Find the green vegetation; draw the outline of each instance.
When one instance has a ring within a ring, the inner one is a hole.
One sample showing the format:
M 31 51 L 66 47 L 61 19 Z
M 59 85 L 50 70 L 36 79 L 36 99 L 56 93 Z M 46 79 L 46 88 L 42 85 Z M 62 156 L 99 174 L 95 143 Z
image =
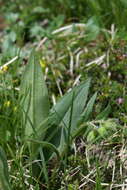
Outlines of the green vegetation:
M 127 64 L 127 39 L 126 35 L 127 25 L 126 20 L 127 8 L 127 4 L 126 0 L 63 0 L 50 1 L 40 0 L 14 0 L 0 2 L 1 9 L 0 24 L 0 135 L 0 190 L 39 190 L 43 189 L 56 190 L 79 190 L 99 190 L 126 189 L 127 184 L 126 173 L 126 163 L 127 123 Z

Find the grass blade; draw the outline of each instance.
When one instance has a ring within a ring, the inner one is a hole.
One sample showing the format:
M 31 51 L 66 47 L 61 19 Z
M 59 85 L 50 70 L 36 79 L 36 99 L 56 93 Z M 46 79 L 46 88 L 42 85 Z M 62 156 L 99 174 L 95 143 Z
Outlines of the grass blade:
M 3 190 L 11 190 L 11 188 L 9 182 L 9 177 L 8 168 L 7 161 L 5 153 L 1 147 L 0 148 L 0 189 Z
M 59 152 L 56 147 L 52 144 L 48 142 L 44 141 L 35 140 L 33 139 L 29 139 L 29 141 L 40 145 L 40 146 L 45 147 L 52 150 L 52 152 L 55 152 L 57 156 L 57 157 L 60 161 L 60 157 Z

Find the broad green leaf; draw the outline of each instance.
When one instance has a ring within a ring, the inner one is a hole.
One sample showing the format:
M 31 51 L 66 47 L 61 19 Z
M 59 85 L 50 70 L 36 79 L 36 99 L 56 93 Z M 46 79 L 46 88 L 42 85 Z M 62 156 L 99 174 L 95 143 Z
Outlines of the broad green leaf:
M 77 116 L 76 117 L 75 119 L 74 117 L 74 121 L 72 125 L 74 124 L 77 119 L 78 112 L 82 110 L 85 104 L 87 97 L 91 79 L 89 79 L 84 83 L 82 83 L 82 84 L 78 86 L 73 88 L 69 93 L 65 94 L 55 106 L 54 105 L 52 109 L 51 110 L 51 114 L 53 111 L 53 113 L 55 112 L 58 119 L 60 120 L 62 119 L 62 122 L 65 122 L 66 125 L 68 125 L 70 117 L 70 113 L 72 101 L 73 96 L 74 94 L 74 104 L 73 117 Z M 62 114 L 63 117 L 63 112 L 63 111 L 65 107 L 67 108 L 65 113 L 66 115 L 64 117 L 61 118 L 61 114 Z M 81 102 L 81 100 L 83 101 L 85 102 Z M 80 107 L 81 105 L 81 109 Z
M 78 120 L 83 111 L 84 107 L 85 107 L 88 95 L 88 93 L 90 85 L 90 79 L 88 79 L 84 84 L 84 85 L 81 90 L 78 94 L 77 96 L 78 97 L 74 97 L 73 104 L 72 117 L 71 114 L 71 109 L 72 103 L 70 106 L 68 110 L 68 111 L 63 119 L 61 135 L 60 143 L 59 147 L 59 151 L 62 152 L 63 152 L 64 149 L 67 144 L 68 147 L 67 143 L 67 139 L 69 138 L 72 139 L 73 134 L 77 129 Z M 70 118 L 71 120 L 71 125 L 70 122 Z M 67 136 L 70 135 L 70 137 Z M 69 132 L 70 129 L 70 134 Z M 75 96 L 75 94 L 73 95 Z M 70 125 L 72 126 L 69 126 Z
M 66 120 L 67 116 L 65 116 L 68 112 L 69 117 L 70 116 L 70 107 L 72 103 L 72 98 L 74 93 L 74 97 L 75 99 L 78 95 L 78 98 L 79 98 L 78 94 L 80 93 L 81 94 L 80 92 L 82 92 L 82 89 L 86 89 L 86 85 L 88 89 L 90 84 L 90 79 L 89 79 L 85 82 L 87 83 L 84 83 L 78 86 L 74 87 L 71 91 L 66 94 L 58 101 L 56 105 L 51 108 L 53 109 L 51 109 L 47 120 L 41 123 L 39 127 L 39 131 L 41 134 L 41 130 L 43 133 L 43 131 L 47 125 L 53 125 L 51 126 L 56 125 L 56 126 L 60 124 L 65 125 L 66 127 L 69 122 L 69 118 L 68 116 L 68 121 L 67 118 Z M 74 113 L 78 111 L 76 109 Z M 49 132 L 48 136 L 50 134 Z M 77 99 L 76 100 L 77 102 Z M 75 106 L 76 108 L 76 105 Z
M 86 82 L 78 86 L 74 87 L 71 91 L 67 93 L 59 100 L 55 106 L 54 105 L 50 111 L 48 118 L 40 124 L 38 128 L 39 128 L 38 133 L 40 135 L 39 139 L 47 141 L 51 143 L 57 147 L 60 145 L 60 140 L 62 143 L 62 139 L 65 143 L 64 138 L 61 138 L 64 132 L 63 131 L 63 127 L 65 131 L 66 125 L 64 118 L 67 112 L 69 113 L 70 115 L 70 111 L 68 112 L 68 110 L 70 110 L 71 103 L 72 105 L 72 100 L 73 94 L 75 95 L 74 98 L 76 98 L 81 91 L 82 93 L 82 89 L 85 88 L 86 90 L 86 85 L 88 89 L 89 88 L 90 80 L 89 78 Z M 39 148 L 37 145 L 34 145 L 32 153 L 33 151 L 35 155 L 35 157 L 38 152 Z M 44 135 L 46 130 L 46 134 L 44 137 L 43 133 Z
M 96 120 L 100 120 L 103 119 L 103 120 L 107 119 L 108 116 L 111 110 L 111 106 L 109 104 L 96 118 Z
M 45 83 L 41 67 L 39 63 L 39 61 L 38 57 L 35 52 L 32 52 L 27 66 L 26 66 L 24 74 L 22 79 L 21 86 L 21 90 L 20 94 L 21 98 L 21 105 L 24 112 L 25 132 L 25 136 L 28 137 L 32 135 L 35 131 L 38 135 L 38 130 L 37 126 L 39 126 L 40 122 L 44 121 L 47 116 L 48 116 L 49 112 L 49 100 L 47 88 Z
M 72 115 L 71 127 L 71 131 L 72 133 L 75 129 L 77 125 L 77 120 L 78 122 L 79 117 L 82 113 L 85 107 L 88 95 L 88 93 L 90 85 L 90 79 L 86 81 L 83 86 L 81 90 L 79 91 L 77 96 L 75 98 L 75 91 L 74 94 L 73 106 Z M 63 119 L 64 124 L 68 127 L 69 125 L 71 114 L 70 116 L 71 112 L 71 108 L 72 104 L 71 104 L 64 118 Z M 72 100 L 73 96 L 72 98 L 71 96 L 71 102 Z
M 11 187 L 9 183 L 9 177 L 8 168 L 7 161 L 5 153 L 1 147 L 0 148 L 0 190 L 11 190 Z
M 85 106 L 87 100 L 88 92 L 90 84 L 90 79 L 89 79 L 83 84 L 82 84 L 75 88 L 69 93 L 64 96 L 53 109 L 55 111 L 57 119 L 59 119 L 59 123 L 57 121 L 57 125 L 53 126 L 55 131 L 56 127 L 58 124 L 60 124 L 60 126 L 52 138 L 50 138 L 50 142 L 54 144 L 57 148 L 58 146 L 59 151 L 62 153 L 65 148 L 66 147 L 69 130 L 69 126 L 70 128 L 70 139 L 75 129 L 76 131 L 77 122 L 80 115 L 82 113 Z M 71 126 L 68 125 L 70 125 L 69 121 L 70 123 L 71 112 L 72 100 L 74 101 L 73 104 L 72 116 L 71 121 Z M 66 111 L 65 109 L 66 106 Z M 49 134 L 48 136 L 50 137 Z M 68 107 L 67 105 L 68 103 Z M 64 113 L 63 111 L 64 109 Z M 52 128 L 51 129 L 52 131 Z

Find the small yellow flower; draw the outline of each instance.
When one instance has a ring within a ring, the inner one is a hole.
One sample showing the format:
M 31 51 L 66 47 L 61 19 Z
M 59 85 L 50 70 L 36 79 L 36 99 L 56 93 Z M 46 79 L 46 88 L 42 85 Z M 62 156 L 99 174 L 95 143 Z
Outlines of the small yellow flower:
M 0 74 L 2 74 L 6 72 L 7 72 L 8 68 L 8 66 L 3 66 L 0 70 Z
M 9 107 L 11 103 L 10 101 L 6 101 L 5 103 L 4 101 L 4 107 Z
M 47 68 L 46 67 L 46 62 L 43 58 L 41 61 L 40 59 L 40 64 L 43 69 Z
M 2 71 L 5 72 L 8 70 L 8 66 L 3 66 Z

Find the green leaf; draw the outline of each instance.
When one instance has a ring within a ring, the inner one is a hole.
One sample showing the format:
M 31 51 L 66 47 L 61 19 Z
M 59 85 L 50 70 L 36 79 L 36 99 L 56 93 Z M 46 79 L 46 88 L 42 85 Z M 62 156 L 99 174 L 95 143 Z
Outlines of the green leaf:
M 90 142 L 96 141 L 95 140 L 97 136 L 96 135 L 96 130 L 91 130 L 93 131 L 90 131 L 87 137 L 87 141 Z
M 75 96 L 75 91 L 74 94 L 74 100 L 73 104 L 72 117 L 71 128 L 71 132 L 72 132 L 76 129 L 77 125 L 77 122 L 80 116 L 83 111 L 86 104 L 87 99 L 88 95 L 89 88 L 90 86 L 90 81 L 92 80 L 88 79 L 84 84 L 82 88 L 78 93 L 76 97 Z M 69 125 L 71 114 L 71 104 L 64 118 L 63 119 L 64 124 L 68 127 Z M 71 99 L 72 101 L 72 98 Z
M 20 94 L 21 100 L 21 105 L 24 112 L 25 132 L 25 136 L 28 137 L 32 135 L 32 134 L 36 132 L 38 135 L 38 129 L 37 127 L 39 126 L 40 122 L 44 121 L 47 116 L 48 116 L 49 112 L 49 100 L 47 88 L 45 83 L 41 67 L 39 63 L 39 59 L 36 53 L 34 52 L 32 52 L 27 66 L 26 66 L 24 74 L 22 79 L 21 86 Z
M 78 125 L 82 124 L 84 122 L 88 121 L 90 116 L 93 109 L 94 104 L 96 99 L 97 93 L 95 93 L 91 98 L 87 104 L 87 105 L 84 111 L 81 115 L 78 121 Z
M 75 99 L 77 97 L 80 92 L 82 92 L 83 87 L 84 88 L 86 89 L 86 85 L 88 89 L 89 88 L 90 80 L 89 78 L 84 85 L 84 83 L 79 85 L 79 86 L 74 87 L 70 92 L 65 94 L 57 103 L 55 106 L 54 105 L 50 111 L 49 115 L 38 127 L 38 134 L 40 134 L 39 137 L 37 135 L 37 139 L 50 142 L 51 143 L 57 147 L 59 147 L 60 143 L 62 144 L 62 142 L 63 142 L 65 146 L 65 141 L 63 136 L 62 138 L 64 131 L 65 133 L 66 124 L 64 118 L 66 114 L 66 113 L 70 114 L 70 106 L 71 108 L 73 94 L 75 95 Z M 33 152 L 35 157 L 36 157 L 39 151 L 39 147 L 36 144 L 32 147 L 33 149 L 32 153 Z M 47 159 L 49 158 L 47 151 L 46 153 Z M 46 131 L 46 136 L 45 134 Z
M 58 126 L 60 124 L 65 127 L 69 122 L 69 117 L 67 115 L 71 116 L 70 115 L 70 109 L 72 102 L 73 92 L 76 99 L 77 95 L 79 99 L 79 93 L 83 91 L 82 90 L 84 87 L 86 90 L 86 85 L 88 89 L 90 84 L 90 79 L 88 79 L 84 85 L 84 83 L 78 86 L 77 86 L 70 91 L 70 92 L 66 94 L 59 100 L 55 106 L 53 106 L 47 119 L 48 120 L 46 120 L 39 125 L 40 131 L 39 129 L 39 133 L 43 132 L 45 128 L 47 125 L 51 125 L 54 126 L 54 125 Z M 76 109 L 76 104 L 78 99 L 77 98 L 75 105 L 75 109 Z M 75 112 L 77 112 L 77 110 L 74 111 L 74 116 L 75 114 L 76 116 Z M 47 132 L 48 135 L 51 133 Z M 87 96 L 87 93 L 86 94 Z
M 99 135 L 104 138 L 105 137 L 108 135 L 110 134 L 108 134 L 110 129 L 108 131 L 105 127 L 101 126 L 100 126 L 98 130 Z
M 42 141 L 31 139 L 28 140 L 34 143 L 38 144 L 43 147 L 45 147 L 52 150 L 52 152 L 55 152 L 57 156 L 57 157 L 60 161 L 60 157 L 59 152 L 54 145 L 50 143 L 45 141 Z
M 78 119 L 84 108 L 87 100 L 88 92 L 90 84 L 90 79 L 89 79 L 83 84 L 79 85 L 79 86 L 72 89 L 72 91 L 67 94 L 63 97 L 61 99 L 54 107 L 52 110 L 52 111 L 54 110 L 55 111 L 56 121 L 57 121 L 47 134 L 48 136 L 48 140 L 58 148 L 61 154 L 63 152 L 67 144 L 67 142 L 69 131 L 69 127 L 70 127 L 70 139 L 76 128 Z M 73 101 L 73 109 L 71 114 L 72 99 Z M 52 130 L 56 132 L 51 136 Z M 71 119 L 71 124 L 70 121 L 70 117 Z M 59 125 L 59 127 L 56 126 Z M 72 113 L 72 117 L 71 115 Z M 69 126 L 70 124 L 71 126 Z M 54 130 L 53 128 L 54 126 Z
M 89 125 L 89 122 L 87 123 L 88 122 L 84 123 L 78 127 L 76 131 L 73 133 L 73 137 L 72 138 L 74 139 L 79 136 L 82 135 L 85 137 L 87 136 L 89 132 L 93 129 L 93 126 Z
M 8 168 L 7 161 L 5 153 L 1 147 L 0 148 L 0 189 L 3 190 L 11 190 L 11 187 L 9 183 L 9 177 Z

